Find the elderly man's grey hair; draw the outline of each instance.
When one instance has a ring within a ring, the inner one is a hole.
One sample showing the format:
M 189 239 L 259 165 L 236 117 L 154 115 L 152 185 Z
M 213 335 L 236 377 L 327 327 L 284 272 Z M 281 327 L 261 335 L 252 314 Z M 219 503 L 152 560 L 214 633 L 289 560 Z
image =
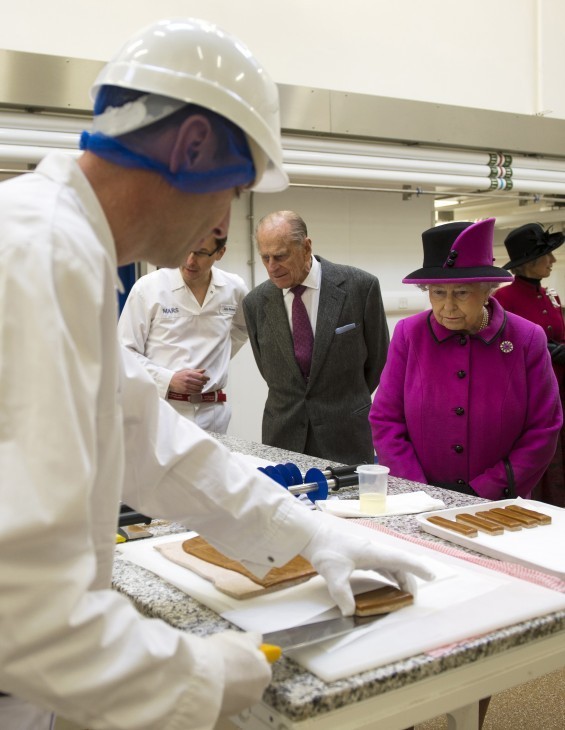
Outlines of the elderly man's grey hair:
M 286 222 L 288 224 L 290 240 L 300 246 L 308 236 L 307 227 L 305 221 L 295 212 L 288 210 L 282 210 L 270 213 L 261 218 L 256 227 L 255 235 L 256 240 L 262 229 L 273 227 L 282 222 Z

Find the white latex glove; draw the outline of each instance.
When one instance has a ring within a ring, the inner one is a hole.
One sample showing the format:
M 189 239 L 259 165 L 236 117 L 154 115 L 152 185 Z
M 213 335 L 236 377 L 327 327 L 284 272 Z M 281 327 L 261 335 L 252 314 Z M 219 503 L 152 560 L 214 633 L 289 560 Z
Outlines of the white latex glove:
M 416 582 L 414 575 L 426 580 L 434 579 L 434 573 L 427 568 L 421 560 L 403 551 L 381 546 L 362 537 L 340 532 L 326 524 L 321 526 L 301 553 L 325 579 L 329 592 L 344 616 L 352 615 L 355 608 L 355 602 L 350 583 L 351 573 L 356 569 L 375 570 L 397 583 L 400 588 L 416 595 Z
M 261 642 L 262 637 L 260 633 L 227 630 L 223 632 L 210 636 L 207 640 L 220 651 L 224 661 L 223 696 L 220 715 L 225 716 L 235 715 L 261 700 L 264 691 L 270 682 L 272 674 L 270 666 L 264 654 L 258 648 Z

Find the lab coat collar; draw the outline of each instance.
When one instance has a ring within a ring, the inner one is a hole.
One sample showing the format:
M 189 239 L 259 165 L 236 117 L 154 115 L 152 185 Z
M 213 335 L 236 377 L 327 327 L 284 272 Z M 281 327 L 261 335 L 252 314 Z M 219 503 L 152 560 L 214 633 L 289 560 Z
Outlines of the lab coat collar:
M 210 285 L 216 287 L 221 287 L 225 285 L 225 281 L 214 265 L 211 269 L 212 278 L 211 279 Z
M 91 185 L 79 166 L 76 159 L 67 154 L 60 152 L 51 152 L 39 164 L 36 170 L 37 173 L 72 191 L 82 212 L 95 232 L 105 251 L 114 273 L 114 284 L 119 293 L 124 293 L 125 289 L 118 275 L 117 255 L 113 235 L 103 209 Z
M 183 289 L 187 286 L 183 278 L 180 268 L 170 269 L 171 291 L 175 291 Z
M 174 291 L 181 289 L 187 288 L 186 282 L 183 279 L 180 267 L 175 269 L 171 269 L 171 290 Z M 212 287 L 223 287 L 226 283 L 226 282 L 221 273 L 218 273 L 219 270 L 212 266 L 211 270 L 211 278 L 208 287 L 208 291 Z

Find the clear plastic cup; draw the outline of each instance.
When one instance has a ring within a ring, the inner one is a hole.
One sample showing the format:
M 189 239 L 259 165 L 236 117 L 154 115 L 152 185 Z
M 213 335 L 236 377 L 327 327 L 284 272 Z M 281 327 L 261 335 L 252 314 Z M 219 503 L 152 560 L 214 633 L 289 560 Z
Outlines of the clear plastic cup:
M 387 496 L 389 468 L 379 464 L 359 465 L 356 470 L 359 478 L 359 490 L 360 512 L 368 514 L 383 514 L 386 510 L 386 502 Z

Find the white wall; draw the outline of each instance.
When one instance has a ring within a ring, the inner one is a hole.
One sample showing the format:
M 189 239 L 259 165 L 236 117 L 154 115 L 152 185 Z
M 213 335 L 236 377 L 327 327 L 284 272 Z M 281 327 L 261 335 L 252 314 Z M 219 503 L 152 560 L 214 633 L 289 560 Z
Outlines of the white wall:
M 106 61 L 132 32 L 162 17 L 174 15 L 204 17 L 244 39 L 277 82 L 528 114 L 545 113 L 565 119 L 565 100 L 562 77 L 565 66 L 565 4 L 560 0 L 469 0 L 349 0 L 345 3 L 314 0 L 158 0 L 51 0 L 43 3 L 36 0 L 0 0 L 3 21 L 0 25 L 0 48 Z

